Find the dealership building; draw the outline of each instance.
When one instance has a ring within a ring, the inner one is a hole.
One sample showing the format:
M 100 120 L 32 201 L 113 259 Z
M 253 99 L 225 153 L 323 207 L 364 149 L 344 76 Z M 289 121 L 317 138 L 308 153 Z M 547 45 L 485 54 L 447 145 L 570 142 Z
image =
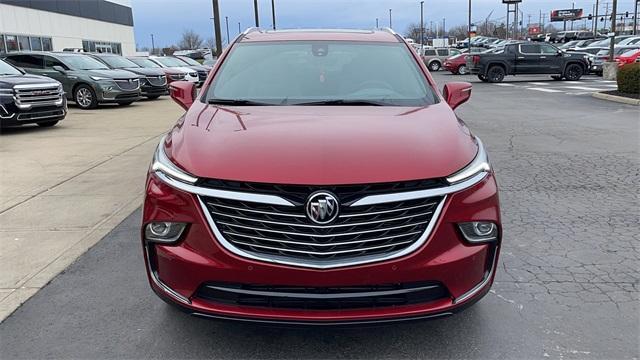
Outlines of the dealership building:
M 58 0 L 0 0 L 0 53 L 18 51 L 58 51 L 76 49 L 82 49 L 88 52 L 102 52 L 126 55 L 135 55 L 135 44 L 131 0 L 84 0 L 80 1 Z

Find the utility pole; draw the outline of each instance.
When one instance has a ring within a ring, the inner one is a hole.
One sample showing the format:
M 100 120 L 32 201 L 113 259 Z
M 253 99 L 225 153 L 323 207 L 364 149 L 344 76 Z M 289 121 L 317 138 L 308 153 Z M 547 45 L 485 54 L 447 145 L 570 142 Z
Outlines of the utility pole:
M 151 38 L 152 46 L 152 50 L 151 54 L 154 55 L 155 53 L 154 35 L 152 34 L 150 34 Z
M 276 20 L 275 9 L 275 5 L 274 1 L 276 0 L 271 0 L 272 20 L 273 30 L 276 30 Z
M 471 39 L 471 35 L 472 17 L 472 7 L 471 0 L 468 0 L 468 40 L 467 44 L 469 49 L 471 48 L 470 43 Z
M 613 62 L 615 57 L 614 51 L 615 45 L 615 35 L 616 27 L 617 5 L 617 0 L 613 0 L 612 14 L 611 27 L 611 32 L 614 36 L 611 36 L 610 47 L 609 58 L 609 62 Z
M 424 1 L 421 1 L 420 4 L 420 36 L 421 52 L 424 46 L 424 18 L 423 9 Z
M 255 26 L 258 27 L 259 27 L 259 21 L 258 4 L 258 0 L 254 0 L 254 8 Z
M 212 0 L 213 12 L 214 29 L 214 33 L 216 44 L 216 56 L 219 57 L 222 52 L 222 44 L 220 24 L 219 9 L 219 4 L 218 0 Z
M 238 22 L 238 33 L 239 35 L 242 31 L 241 30 L 241 24 L 242 23 Z
M 638 15 L 638 5 L 640 2 L 640 0 L 636 0 L 635 2 L 634 13 L 633 30 L 633 34 L 636 35 L 637 35 L 637 29 L 638 25 L 637 21 Z
M 445 37 L 446 29 L 446 18 L 443 18 L 443 22 L 442 31 L 443 38 Z
M 596 0 L 594 14 L 595 12 L 595 19 L 594 17 L 595 22 L 594 31 L 594 37 L 596 37 L 598 32 L 598 25 L 599 17 L 598 19 L 599 9 L 599 0 Z
M 571 23 L 571 30 L 575 29 L 574 28 L 574 21 L 572 18 Z M 575 9 L 575 2 L 572 2 L 572 9 Z
M 228 20 L 228 16 L 225 16 L 226 27 L 227 41 L 227 45 L 231 44 L 230 43 L 229 27 Z
M 607 26 L 607 16 L 609 12 L 609 4 L 607 1 L 606 6 L 606 8 L 604 18 L 604 27 L 606 30 Z
M 376 29 L 379 29 L 379 18 L 374 19 L 376 20 Z
M 392 10 L 390 7 L 389 12 L 389 28 L 392 28 Z

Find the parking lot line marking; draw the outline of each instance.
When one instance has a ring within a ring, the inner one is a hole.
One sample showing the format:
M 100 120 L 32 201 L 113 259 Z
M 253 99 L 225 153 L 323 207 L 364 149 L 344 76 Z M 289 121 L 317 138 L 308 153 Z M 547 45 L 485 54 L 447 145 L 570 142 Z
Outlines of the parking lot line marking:
M 554 93 L 564 92 L 560 90 L 559 90 L 544 88 L 537 88 L 531 87 L 533 88 L 526 88 L 529 90 L 539 91 L 543 92 Z
M 550 85 L 550 83 L 538 82 L 529 82 L 528 84 L 539 86 L 546 86 Z
M 493 84 L 497 86 L 508 87 L 513 87 L 516 85 L 503 83 L 499 83 L 497 84 Z
M 596 88 L 590 87 L 572 86 L 568 86 L 567 89 L 579 90 L 588 91 L 594 91 L 592 92 L 599 91 L 603 91 L 608 89 Z

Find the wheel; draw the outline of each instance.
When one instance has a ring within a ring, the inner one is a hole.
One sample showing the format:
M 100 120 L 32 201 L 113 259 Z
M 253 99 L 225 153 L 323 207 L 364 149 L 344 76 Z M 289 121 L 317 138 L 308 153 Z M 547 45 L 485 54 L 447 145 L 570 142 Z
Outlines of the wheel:
M 430 71 L 434 71 L 435 72 L 440 70 L 441 66 L 441 64 L 437 61 L 431 61 L 433 62 L 429 63 L 428 67 Z
M 493 83 L 499 83 L 503 81 L 506 74 L 505 73 L 505 69 L 500 66 L 493 66 L 488 70 L 487 74 L 487 78 L 488 82 Z
M 38 126 L 43 127 L 51 127 L 55 125 L 60 121 L 57 120 L 53 120 L 55 121 L 51 121 L 41 122 L 37 123 Z
M 552 75 L 551 78 L 556 81 L 559 81 L 563 79 L 563 77 L 558 75 Z
M 83 109 L 92 109 L 97 107 L 97 100 L 96 95 L 92 88 L 85 84 L 81 84 L 76 87 L 74 94 L 74 100 L 79 107 Z
M 121 106 L 128 106 L 132 104 L 134 102 L 132 101 L 129 101 L 125 102 L 118 102 L 118 105 Z
M 159 98 L 161 96 L 159 95 L 155 95 L 151 96 L 147 96 L 147 99 L 150 100 L 155 100 Z
M 462 65 L 458 68 L 457 73 L 461 75 L 466 75 L 467 73 L 467 69 L 466 65 Z
M 583 67 L 577 64 L 570 64 L 566 67 L 565 71 L 564 76 L 568 81 L 578 81 L 583 76 L 584 72 L 584 71 Z
M 483 82 L 488 82 L 488 81 L 485 75 L 480 74 L 476 77 L 479 77 L 477 78 Z

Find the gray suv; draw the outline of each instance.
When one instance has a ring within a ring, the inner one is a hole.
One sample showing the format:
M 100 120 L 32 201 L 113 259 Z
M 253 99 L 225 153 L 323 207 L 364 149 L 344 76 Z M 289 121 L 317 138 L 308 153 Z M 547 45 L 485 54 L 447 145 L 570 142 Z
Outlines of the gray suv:
M 82 109 L 91 109 L 102 103 L 116 103 L 120 105 L 128 105 L 140 99 L 140 76 L 128 71 L 110 69 L 99 61 L 83 54 L 66 52 L 62 53 L 42 52 L 18 52 L 5 55 L 6 61 L 22 69 L 28 73 L 50 77 L 62 83 L 64 91 L 68 100 L 73 101 Z
M 427 48 L 423 50 L 422 59 L 429 69 L 431 71 L 439 71 L 442 67 L 445 60 L 449 57 L 461 54 L 462 53 L 459 49 L 439 48 L 435 49 L 431 48 Z

